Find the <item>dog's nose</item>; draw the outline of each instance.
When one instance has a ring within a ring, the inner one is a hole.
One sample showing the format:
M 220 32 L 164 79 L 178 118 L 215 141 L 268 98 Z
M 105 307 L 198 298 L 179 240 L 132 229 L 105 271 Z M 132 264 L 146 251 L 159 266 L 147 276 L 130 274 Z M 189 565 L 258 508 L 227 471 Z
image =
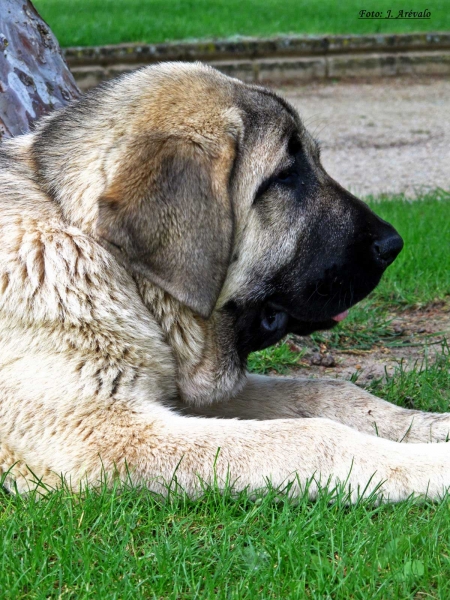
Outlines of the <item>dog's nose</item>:
M 400 235 L 395 230 L 390 228 L 391 230 L 387 232 L 381 237 L 375 240 L 372 244 L 372 250 L 375 260 L 381 267 L 385 268 L 393 262 L 403 248 L 403 241 Z

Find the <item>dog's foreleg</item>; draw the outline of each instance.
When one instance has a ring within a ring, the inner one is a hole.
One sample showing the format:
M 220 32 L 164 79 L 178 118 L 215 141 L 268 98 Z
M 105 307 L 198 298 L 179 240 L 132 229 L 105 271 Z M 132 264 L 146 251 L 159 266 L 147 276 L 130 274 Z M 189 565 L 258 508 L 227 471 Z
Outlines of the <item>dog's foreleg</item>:
M 344 425 L 323 418 L 262 420 L 215 419 L 180 416 L 160 406 L 133 408 L 114 406 L 107 410 L 84 407 L 75 407 L 68 420 L 63 414 L 54 416 L 52 429 L 41 430 L 38 436 L 32 428 L 23 438 L 11 440 L 11 461 L 19 461 L 28 468 L 16 473 L 13 463 L 8 483 L 12 490 L 16 479 L 19 491 L 26 491 L 36 486 L 37 481 L 54 486 L 56 476 L 62 475 L 73 490 L 85 485 L 96 486 L 106 480 L 109 484 L 116 479 L 147 487 L 157 492 L 167 493 L 167 488 L 178 485 L 193 497 L 201 495 L 205 484 L 216 484 L 221 490 L 229 486 L 237 491 L 246 489 L 251 492 L 266 487 L 268 482 L 277 487 L 292 482 L 291 493 L 297 495 L 307 489 L 310 498 L 315 498 L 320 487 L 341 485 L 353 500 L 379 490 L 385 500 L 399 501 L 413 494 L 439 498 L 450 485 L 450 444 L 401 444 L 361 433 Z
M 178 417 L 171 414 L 165 423 L 153 422 L 146 435 L 143 431 L 134 438 L 134 445 L 128 445 L 122 458 L 126 458 L 130 475 L 136 483 L 144 484 L 156 491 L 165 491 L 167 484 L 175 481 L 193 497 L 201 494 L 203 484 L 214 483 L 223 489 L 227 483 L 237 490 L 247 489 L 253 491 L 266 486 L 269 480 L 273 486 L 282 486 L 289 481 L 293 482 L 292 494 L 297 494 L 308 488 L 310 497 L 314 499 L 320 486 L 342 485 L 353 501 L 359 496 L 368 496 L 378 488 L 385 500 L 399 501 L 413 494 L 439 498 L 450 485 L 450 444 L 401 444 L 360 433 L 341 424 L 324 419 L 248 421 Z
M 246 385 L 234 399 L 194 409 L 198 414 L 214 417 L 267 420 L 266 419 L 323 417 L 346 425 L 362 432 L 396 441 L 411 442 L 442 442 L 450 440 L 450 413 L 439 414 L 401 408 L 378 398 L 349 382 L 324 379 L 314 380 L 308 379 L 281 378 L 253 375 L 248 375 Z

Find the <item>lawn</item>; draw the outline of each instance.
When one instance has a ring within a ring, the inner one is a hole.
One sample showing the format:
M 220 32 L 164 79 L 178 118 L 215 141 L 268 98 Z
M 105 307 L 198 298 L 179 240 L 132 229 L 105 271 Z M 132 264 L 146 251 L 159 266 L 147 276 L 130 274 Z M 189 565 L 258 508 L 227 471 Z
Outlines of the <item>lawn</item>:
M 67 490 L 54 492 L 38 502 L 0 492 L 0 536 L 1 542 L 0 595 L 2 599 L 40 598 L 157 599 L 201 599 L 310 598 L 321 599 L 450 598 L 450 504 L 448 499 L 436 504 L 412 501 L 377 507 L 369 500 L 348 508 L 340 493 L 323 493 L 317 502 L 289 500 L 282 492 L 274 490 L 253 499 L 243 492 L 237 497 L 207 489 L 203 498 L 194 502 L 175 492 L 165 501 L 144 491 L 126 487 L 122 489 L 91 491 L 78 498 Z M 387 313 L 450 296 L 450 197 L 441 191 L 421 201 L 410 203 L 400 198 L 371 202 L 379 214 L 395 224 L 407 243 L 401 257 L 390 267 L 377 291 L 337 330 L 335 343 L 370 344 L 375 335 L 367 333 L 368 326 L 382 333 Z M 417 406 L 445 411 L 450 401 L 450 352 L 444 342 L 438 360 L 407 372 L 401 367 L 386 381 L 372 381 L 371 390 L 393 402 L 401 403 L 412 395 Z M 252 357 L 252 369 L 261 371 L 269 368 L 293 365 L 297 357 L 285 344 Z
M 450 13 L 447 0 L 431 0 L 422 5 L 380 0 L 363 5 L 358 0 L 348 0 L 338 6 L 333 0 L 285 0 L 281 3 L 277 0 L 122 0 L 35 0 L 36 7 L 52 28 L 62 46 L 110 44 L 128 42 L 162 42 L 170 40 L 221 38 L 239 35 L 246 36 L 272 36 L 278 34 L 359 34 L 450 30 Z M 417 11 L 427 9 L 431 12 L 431 18 L 427 20 L 396 19 L 384 20 L 358 19 L 358 13 L 362 9 L 386 12 L 389 8 L 395 16 L 400 9 Z

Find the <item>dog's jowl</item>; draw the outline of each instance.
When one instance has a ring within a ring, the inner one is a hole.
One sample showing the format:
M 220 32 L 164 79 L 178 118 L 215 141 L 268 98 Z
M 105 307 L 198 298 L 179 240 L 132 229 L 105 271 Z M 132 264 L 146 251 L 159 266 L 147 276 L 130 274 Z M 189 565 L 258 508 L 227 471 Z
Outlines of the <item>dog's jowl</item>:
M 40 484 L 59 486 L 63 477 L 73 488 L 126 479 L 162 493 L 176 469 L 178 482 L 191 496 L 202 492 L 201 481 L 252 489 L 294 481 L 290 493 L 299 494 L 307 483 L 312 498 L 321 483 L 345 485 L 352 499 L 377 487 L 385 499 L 395 501 L 414 493 L 438 498 L 450 483 L 450 446 L 444 443 L 450 433 L 450 416 L 400 409 L 344 381 L 255 377 L 245 373 L 248 353 L 274 344 L 291 331 L 303 335 L 333 326 L 345 317 L 349 308 L 370 293 L 403 246 L 399 234 L 332 179 L 321 166 L 319 149 L 293 108 L 275 93 L 231 79 L 201 64 L 174 63 L 145 68 L 97 88 L 79 101 L 41 121 L 34 132 L 3 143 L 0 151 L 0 472 L 10 490 L 26 491 Z

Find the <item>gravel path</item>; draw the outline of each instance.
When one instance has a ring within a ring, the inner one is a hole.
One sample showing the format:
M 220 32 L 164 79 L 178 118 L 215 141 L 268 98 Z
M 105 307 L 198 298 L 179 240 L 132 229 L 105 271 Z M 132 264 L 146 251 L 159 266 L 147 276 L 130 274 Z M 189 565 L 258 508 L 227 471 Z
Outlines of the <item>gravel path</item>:
M 317 83 L 280 89 L 281 93 L 298 109 L 308 128 L 322 144 L 323 163 L 331 175 L 354 193 L 362 196 L 404 192 L 409 196 L 414 197 L 431 189 L 442 188 L 450 191 L 450 80 L 426 78 L 422 79 L 386 79 L 361 83 Z

